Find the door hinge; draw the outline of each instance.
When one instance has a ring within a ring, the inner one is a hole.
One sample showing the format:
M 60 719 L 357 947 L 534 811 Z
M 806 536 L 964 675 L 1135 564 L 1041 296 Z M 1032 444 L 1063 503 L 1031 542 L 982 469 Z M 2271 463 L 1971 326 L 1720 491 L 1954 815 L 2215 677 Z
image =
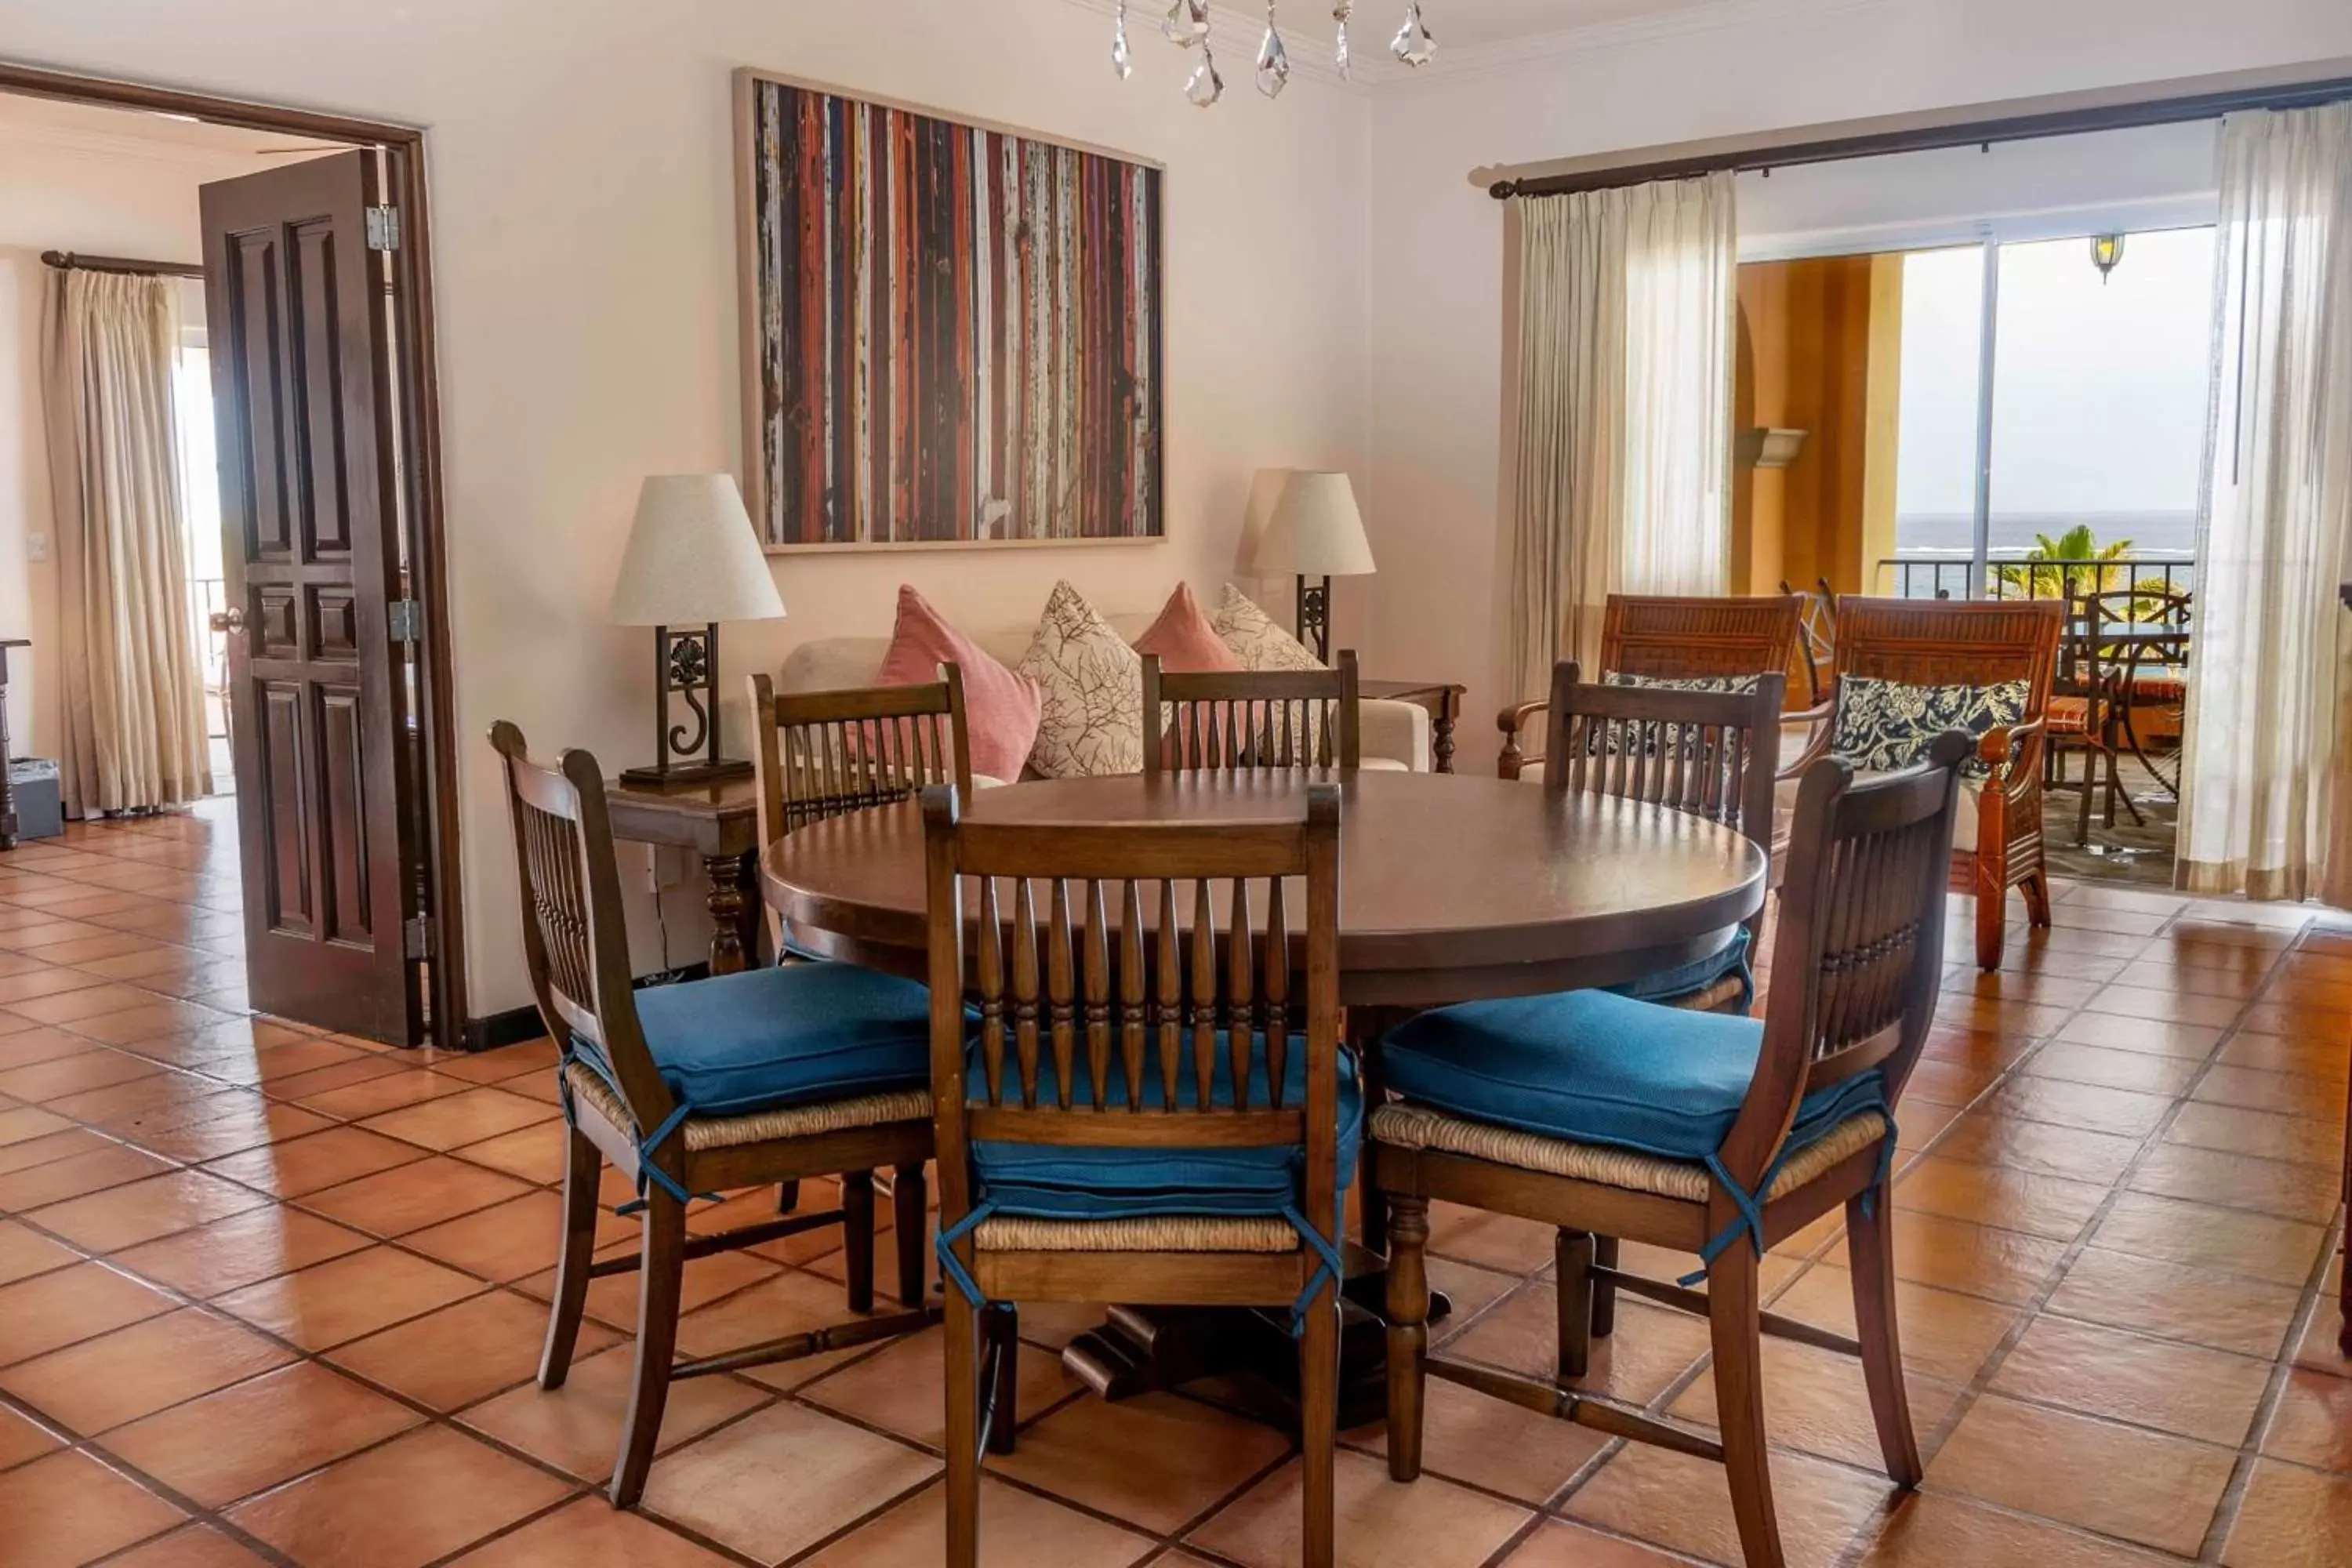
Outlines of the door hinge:
M 365 208 L 366 238 L 369 250 L 394 251 L 399 249 L 401 234 L 400 215 L 394 206 L 384 205 Z
M 415 916 L 406 920 L 404 924 L 404 956 L 411 960 L 430 960 L 435 958 L 435 922 L 430 916 Z
M 389 634 L 394 642 L 405 645 L 416 644 L 422 637 L 422 615 L 420 603 L 414 599 L 404 598 L 389 601 L 387 607 Z

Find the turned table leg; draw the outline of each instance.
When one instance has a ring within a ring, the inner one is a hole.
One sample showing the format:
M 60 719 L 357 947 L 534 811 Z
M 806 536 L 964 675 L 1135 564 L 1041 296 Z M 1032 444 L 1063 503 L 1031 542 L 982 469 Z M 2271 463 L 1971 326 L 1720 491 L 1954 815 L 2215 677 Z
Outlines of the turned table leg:
M 714 975 L 735 973 L 745 968 L 744 926 L 748 904 L 743 887 L 744 858 L 734 855 L 705 856 L 704 867 L 709 881 L 707 905 L 713 927 L 709 956 L 709 971 Z

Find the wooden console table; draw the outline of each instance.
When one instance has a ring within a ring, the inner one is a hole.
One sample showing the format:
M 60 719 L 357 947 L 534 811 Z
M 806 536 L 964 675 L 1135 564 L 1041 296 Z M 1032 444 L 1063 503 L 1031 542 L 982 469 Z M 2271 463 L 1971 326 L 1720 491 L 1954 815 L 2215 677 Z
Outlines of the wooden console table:
M 1426 709 L 1432 716 L 1432 770 L 1442 774 L 1454 773 L 1454 732 L 1466 687 L 1454 683 L 1360 679 L 1359 699 L 1408 701 Z
M 756 779 L 739 778 L 699 788 L 660 790 L 623 787 L 617 781 L 607 781 L 607 805 L 614 837 L 621 840 L 684 848 L 698 857 L 709 879 L 707 904 L 713 928 L 708 958 L 712 974 L 734 973 L 745 968 L 747 953 L 758 950 L 758 910 L 749 890 L 753 858 L 757 850 Z

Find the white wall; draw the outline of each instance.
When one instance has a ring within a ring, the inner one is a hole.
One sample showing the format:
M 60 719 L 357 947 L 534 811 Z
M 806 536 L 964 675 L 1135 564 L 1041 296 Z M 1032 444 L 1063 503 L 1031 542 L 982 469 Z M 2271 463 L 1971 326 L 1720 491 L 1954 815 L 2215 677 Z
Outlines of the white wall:
M 1991 238 L 2018 241 L 2210 225 L 2218 212 L 2219 121 L 2208 121 L 1811 164 L 1736 176 L 1742 261 L 1927 247 Z
M 251 160 L 199 149 L 142 142 L 134 138 L 0 123 L 0 636 L 30 637 L 36 646 L 11 653 L 8 716 L 13 749 L 19 754 L 58 756 L 59 735 L 56 546 L 40 384 L 39 335 L 46 271 L 38 255 L 48 248 L 188 262 L 202 257 L 196 191 L 202 181 L 249 171 Z M 47 535 L 49 559 L 37 563 L 28 558 L 28 535 Z
M 1444 58 L 1413 79 L 1375 94 L 1371 195 L 1372 531 L 1381 563 L 1372 639 L 1382 669 L 1468 682 L 1462 766 L 1476 766 L 1496 740 L 1486 717 L 1513 694 L 1504 691 L 1507 542 L 1497 523 L 1504 207 L 1467 184 L 1469 170 L 1780 128 L 2352 55 L 2352 5 L 2336 0 L 1801 0 L 1763 5 L 1730 0 L 1710 30 L 1687 13 L 1648 37 L 1623 28 L 1519 52 L 1522 63 L 1448 73 Z
M 780 557 L 773 565 L 791 618 L 724 634 L 727 723 L 745 736 L 740 681 L 804 637 L 884 630 L 901 580 L 974 626 L 1032 622 L 1057 574 L 1111 611 L 1154 607 L 1180 577 L 1208 590 L 1231 574 L 1249 473 L 1259 465 L 1360 468 L 1367 426 L 1362 260 L 1368 100 L 1303 74 L 1274 105 L 1254 93 L 1238 33 L 1226 42 L 1226 102 L 1204 114 L 1181 97 L 1184 58 L 1137 22 L 1137 75 L 1122 85 L 1110 71 L 1108 16 L 1063 0 L 10 0 L 1 50 L 16 59 L 419 123 L 429 129 L 473 1012 L 526 1002 L 503 804 L 481 735 L 495 718 L 515 719 L 540 748 L 590 745 L 614 768 L 643 759 L 649 635 L 602 623 L 638 479 L 646 472 L 738 468 L 739 432 L 730 70 L 744 63 L 1129 151 L 1166 163 L 1167 542 L 1147 547 Z M 700 941 L 699 898 L 673 895 L 667 907 L 675 958 L 691 957 Z M 1341 637 L 1370 600 L 1343 594 Z M 651 921 L 636 910 L 641 958 L 651 958 Z

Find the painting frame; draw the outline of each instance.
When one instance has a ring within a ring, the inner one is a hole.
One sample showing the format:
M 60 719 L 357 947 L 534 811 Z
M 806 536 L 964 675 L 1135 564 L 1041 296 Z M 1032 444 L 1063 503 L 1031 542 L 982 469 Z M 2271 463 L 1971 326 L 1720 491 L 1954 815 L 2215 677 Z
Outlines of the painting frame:
M 743 495 L 764 552 L 772 555 L 940 550 L 986 550 L 1159 545 L 1169 542 L 1164 453 L 1166 425 L 1166 167 L 1160 162 L 1127 152 L 751 66 L 740 66 L 732 74 L 735 219 L 737 257 Z M 837 100 L 854 110 L 933 122 L 953 132 L 1002 138 L 1125 166 L 1139 173 L 1148 241 L 1130 249 L 1141 269 L 1137 353 L 1150 365 L 1139 410 L 1123 425 L 1135 469 L 1132 531 L 1084 534 L 985 534 L 976 516 L 971 536 L 879 539 L 861 536 L 823 540 L 790 539 L 769 462 L 772 400 L 765 380 L 770 292 L 779 282 L 762 263 L 760 211 L 762 155 L 759 133 L 759 93 L 769 87 Z

